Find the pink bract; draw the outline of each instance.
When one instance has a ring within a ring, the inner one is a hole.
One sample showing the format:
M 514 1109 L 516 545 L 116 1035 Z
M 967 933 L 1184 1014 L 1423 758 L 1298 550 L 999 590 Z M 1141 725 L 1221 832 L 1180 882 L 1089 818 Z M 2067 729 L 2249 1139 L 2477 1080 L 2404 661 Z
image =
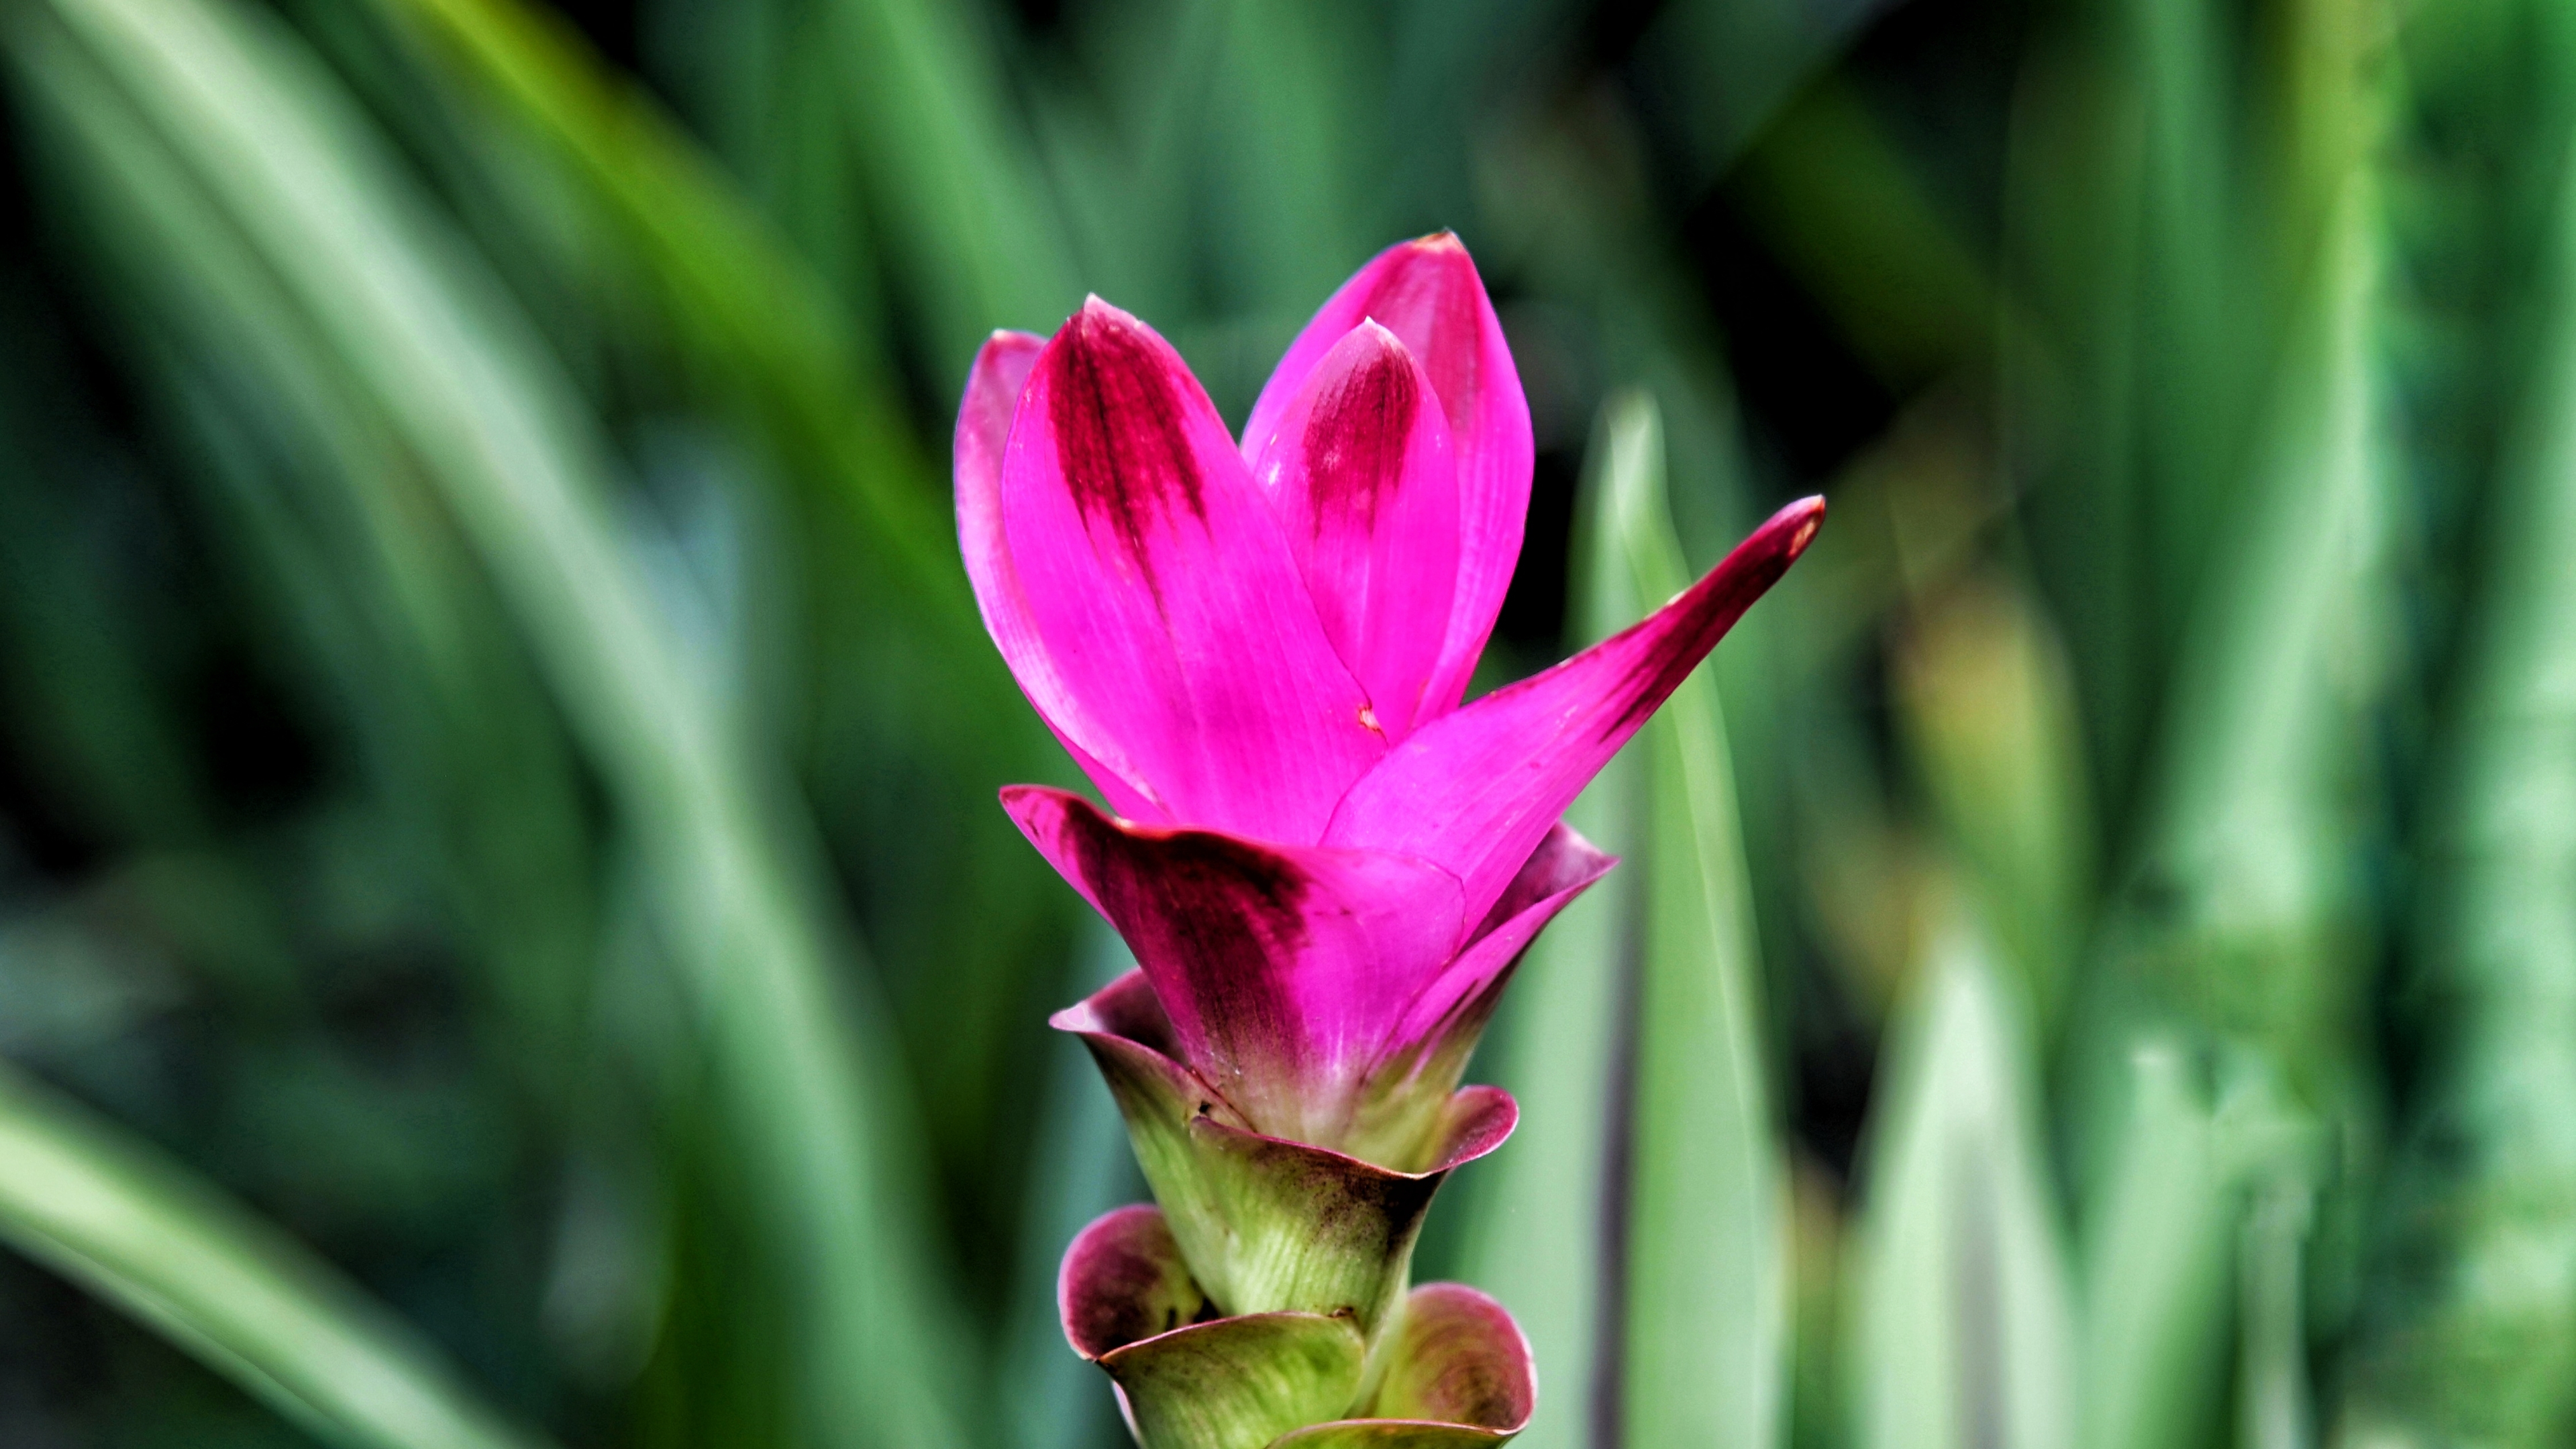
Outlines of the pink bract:
M 1176 352 L 1146 324 L 1094 297 L 1050 339 L 998 332 L 975 359 L 955 435 L 962 552 L 988 629 L 1033 705 L 1102 793 L 1110 814 L 1064 792 L 1014 786 L 1003 799 L 1029 839 L 1128 939 L 1191 1070 L 1255 1130 L 1328 1145 L 1403 1064 L 1464 1057 L 1441 1045 L 1475 1026 L 1521 946 L 1609 863 L 1558 824 L 1562 810 L 1808 544 L 1824 512 L 1821 498 L 1783 508 L 1693 587 L 1631 629 L 1541 674 L 1459 706 L 1518 560 L 1534 457 L 1527 406 L 1492 306 L 1466 249 L 1446 233 L 1389 248 L 1336 292 L 1290 347 L 1237 442 Z

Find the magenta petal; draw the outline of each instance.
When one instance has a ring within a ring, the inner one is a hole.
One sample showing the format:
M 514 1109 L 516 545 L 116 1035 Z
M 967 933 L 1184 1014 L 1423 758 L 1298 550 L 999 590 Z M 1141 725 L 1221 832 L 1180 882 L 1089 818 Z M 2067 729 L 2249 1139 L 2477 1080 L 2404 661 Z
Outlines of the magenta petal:
M 1390 1060 L 1421 1049 L 1438 1056 L 1463 1031 L 1467 1041 L 1455 1051 L 1458 1069 L 1494 1007 L 1497 987 L 1542 928 L 1618 862 L 1569 827 L 1557 824 L 1499 899 L 1480 933 L 1411 1003 L 1390 1041 Z
M 1007 547 L 1044 650 L 1087 719 L 1172 818 L 1277 840 L 1313 842 L 1346 787 L 1385 753 L 1385 739 L 1365 722 L 1366 695 L 1330 646 L 1275 520 L 1205 394 L 1171 347 L 1142 323 L 1094 298 L 1042 349 L 1023 390 L 1002 466 L 1001 514 Z
M 1427 681 L 1440 657 L 1456 580 L 1459 546 L 1458 493 L 1448 425 L 1426 374 L 1393 333 L 1373 323 L 1362 323 L 1329 350 L 1292 399 L 1256 469 L 1304 578 L 1327 637 L 1370 697 L 1376 724 L 1392 743 L 1410 732 Z
M 1556 666 L 1420 728 L 1352 789 L 1323 837 L 1326 845 L 1393 852 L 1437 862 L 1465 883 L 1468 915 L 1481 921 L 1580 790 L 1653 713 L 1750 605 L 1778 580 L 1811 539 L 1825 510 L 1822 498 L 1810 498 L 1783 508 L 1689 589 L 1639 624 Z
M 1310 1142 L 1334 1140 L 1355 1092 L 1407 1003 L 1449 958 L 1465 922 L 1457 880 L 1425 862 L 1377 852 L 1272 845 L 1211 831 L 1143 827 L 1112 820 L 1076 794 L 1020 785 L 1003 792 L 1003 803 L 1034 845 L 1117 927 L 1151 982 L 1189 1065 L 1261 1131 Z
M 1452 1094 L 1525 948 L 1549 920 L 1617 862 L 1560 824 L 1525 867 L 1463 952 L 1414 998 L 1388 1038 L 1352 1118 L 1343 1149 L 1377 1161 L 1413 1161 L 1449 1113 Z
M 985 625 L 1019 684 L 1048 727 L 1123 817 L 1159 822 L 1169 818 L 1113 742 L 1088 721 L 1046 651 L 1003 537 L 1000 483 L 1005 448 L 1018 400 L 1045 340 L 1024 332 L 996 331 L 977 354 L 960 408 L 954 443 L 956 504 L 962 555 Z
M 1457 460 L 1460 536 L 1457 576 L 1440 655 L 1416 713 L 1416 724 L 1455 709 L 1493 626 L 1518 559 L 1530 492 L 1534 451 L 1527 403 L 1502 331 L 1472 260 L 1454 235 L 1444 232 L 1393 246 L 1366 265 L 1328 300 L 1293 343 L 1254 406 L 1242 440 L 1245 456 L 1257 459 L 1267 451 L 1310 373 L 1351 330 L 1371 318 L 1393 333 L 1420 363 L 1444 405 Z

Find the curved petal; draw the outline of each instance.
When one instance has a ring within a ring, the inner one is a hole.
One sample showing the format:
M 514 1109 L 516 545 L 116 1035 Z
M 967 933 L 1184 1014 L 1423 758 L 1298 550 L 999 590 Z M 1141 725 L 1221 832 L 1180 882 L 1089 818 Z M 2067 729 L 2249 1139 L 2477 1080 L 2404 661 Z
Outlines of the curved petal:
M 1520 552 L 1530 493 L 1534 450 L 1527 403 L 1503 334 L 1472 259 L 1454 235 L 1446 231 L 1393 246 L 1368 263 L 1328 300 L 1293 343 L 1253 408 L 1242 442 L 1246 457 L 1257 459 L 1268 449 L 1305 378 L 1350 330 L 1371 318 L 1394 333 L 1420 362 L 1444 405 L 1457 459 L 1460 541 L 1457 581 L 1438 663 L 1426 687 L 1416 721 L 1437 717 L 1456 707 L 1499 612 Z
M 1279 1312 L 1218 1320 L 1129 1346 L 1100 1360 L 1118 1385 L 1122 1406 L 1141 1449 L 1221 1449 L 1264 1444 L 1281 1431 L 1336 1411 L 1335 1402 L 1347 1404 L 1360 1388 L 1364 1351 L 1358 1332 L 1344 1320 Z
M 1405 1161 L 1438 1131 L 1438 1117 L 1457 1085 L 1520 957 L 1541 928 L 1617 862 L 1560 824 L 1525 866 L 1464 950 L 1415 996 L 1378 1051 L 1376 1065 L 1358 1099 L 1341 1146 L 1372 1161 Z
M 1069 1343 L 1083 1357 L 1094 1360 L 1123 1346 L 1213 1317 L 1212 1306 L 1191 1275 L 1161 1212 L 1151 1205 L 1135 1204 L 1112 1210 L 1084 1228 L 1069 1245 L 1058 1274 L 1059 1317 Z
M 1094 297 L 1041 350 L 1022 393 L 1001 468 L 1002 529 L 1039 637 L 1069 693 L 1173 818 L 1278 840 L 1313 842 L 1341 793 L 1386 751 L 1385 740 L 1362 719 L 1368 700 L 1328 643 L 1277 524 L 1206 396 L 1172 348 L 1142 323 Z
M 1106 1346 L 1076 1337 L 1076 1348 L 1108 1371 L 1141 1449 L 1218 1449 L 1222 1446 L 1259 1446 L 1300 1425 L 1346 1412 L 1361 1392 L 1367 1344 L 1350 1319 L 1293 1311 L 1208 1319 Z M 1115 1212 L 1088 1228 L 1068 1253 L 1062 1278 L 1068 1337 L 1096 1325 L 1120 1331 L 1156 1322 L 1156 1304 L 1120 1304 L 1116 1297 L 1139 1277 L 1151 1296 L 1168 1292 L 1160 1272 L 1178 1264 L 1155 1262 L 1153 1236 L 1155 1209 L 1140 1206 Z
M 1362 322 L 1327 351 L 1288 405 L 1256 468 L 1331 644 L 1370 697 L 1375 722 L 1391 743 L 1409 734 L 1426 684 L 1440 656 L 1456 582 L 1459 550 L 1458 490 L 1448 425 L 1429 379 L 1396 335 L 1374 322 Z
M 1450 1072 L 1459 1072 L 1497 1001 L 1501 987 L 1521 955 L 1551 919 L 1607 873 L 1618 861 L 1561 823 L 1552 830 L 1497 903 L 1484 928 L 1410 1003 L 1381 1057 L 1391 1065 L 1420 1056 L 1434 1062 L 1455 1056 Z
M 1536 1406 L 1536 1378 L 1528 1342 L 1508 1312 L 1494 1299 L 1461 1283 L 1430 1283 L 1412 1290 L 1385 1372 L 1364 1418 L 1310 1426 L 1274 1440 L 1271 1449 L 1462 1449 L 1502 1443 L 1526 1426 Z
M 1308 1426 L 1273 1439 L 1265 1449 L 1487 1449 L 1508 1442 L 1513 1434 L 1465 1425 L 1419 1420 L 1383 1419 L 1346 1419 Z
M 1420 728 L 1344 798 L 1323 838 L 1328 846 L 1393 852 L 1436 862 L 1465 882 L 1468 917 L 1482 920 L 1579 791 L 1652 714 L 1752 603 L 1779 579 L 1812 538 L 1825 510 L 1822 498 L 1810 498 L 1783 508 L 1689 589 L 1644 621 L 1561 664 Z
M 954 442 L 956 508 L 962 557 L 985 625 L 1023 691 L 1044 722 L 1123 817 L 1158 822 L 1170 818 L 1110 740 L 1087 719 L 1047 653 L 1003 537 L 1000 485 L 1005 448 L 1019 398 L 1045 340 L 1031 334 L 997 330 L 977 353 L 960 407 Z
M 1303 1141 L 1333 1141 L 1381 1043 L 1412 997 L 1448 961 L 1464 922 L 1458 881 L 1424 862 L 1376 852 L 1276 846 L 1211 831 L 1163 829 L 1113 821 L 1077 794 L 1019 785 L 1003 792 L 1003 803 L 1029 839 L 1120 931 L 1153 986 L 1189 1066 L 1258 1129 Z

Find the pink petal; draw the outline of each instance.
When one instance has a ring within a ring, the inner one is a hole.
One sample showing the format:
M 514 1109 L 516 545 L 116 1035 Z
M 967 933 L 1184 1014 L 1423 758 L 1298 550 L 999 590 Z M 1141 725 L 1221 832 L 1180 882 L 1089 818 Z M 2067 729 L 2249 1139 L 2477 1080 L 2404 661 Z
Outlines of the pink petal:
M 1286 410 L 1255 472 L 1273 506 L 1330 642 L 1370 697 L 1376 723 L 1391 743 L 1409 734 L 1425 684 L 1439 659 L 1455 589 L 1459 549 L 1458 494 L 1450 434 L 1439 400 L 1422 368 L 1391 331 L 1366 321 L 1343 336 L 1311 371 Z
M 1825 511 L 1822 498 L 1809 498 L 1781 510 L 1689 589 L 1639 624 L 1554 667 L 1418 729 L 1345 797 L 1324 837 L 1325 845 L 1409 855 L 1439 863 L 1466 884 L 1467 915 L 1481 921 L 1577 793 L 1653 713 L 1750 605 L 1778 580 L 1811 539 Z
M 1522 953 L 1552 918 L 1606 874 L 1618 861 L 1560 822 L 1504 890 L 1470 944 L 1429 983 L 1410 1004 L 1381 1056 L 1391 1062 L 1416 1054 L 1425 1065 L 1452 1061 L 1461 1070 Z
M 1516 1433 L 1527 1424 L 1535 1407 L 1536 1387 L 1531 1352 L 1524 1335 L 1507 1310 L 1491 1297 L 1462 1283 L 1421 1284 L 1408 1297 L 1405 1325 L 1372 1411 L 1384 1417 L 1475 1426 L 1504 1434 Z
M 1003 530 L 1037 633 L 1070 695 L 1168 817 L 1282 841 L 1313 842 L 1343 791 L 1386 751 L 1385 739 L 1363 721 L 1367 698 L 1327 641 L 1281 532 L 1205 394 L 1172 348 L 1141 322 L 1093 298 L 1043 348 L 1024 388 L 1004 459 L 1001 488 Z
M 1060 1266 L 1057 1293 L 1060 1321 L 1070 1345 L 1085 1358 L 1095 1360 L 1119 1348 L 1215 1316 L 1185 1262 L 1160 1210 L 1147 1203 L 1116 1208 L 1085 1227 L 1068 1247 Z
M 1003 539 L 1000 482 L 1006 443 L 1021 392 L 1045 341 L 1031 334 L 996 330 L 976 356 L 960 408 L 954 442 L 956 506 L 962 555 L 985 625 L 1032 706 L 1121 816 L 1159 822 L 1170 818 L 1113 743 L 1088 721 L 1040 641 L 1024 590 Z
M 1254 406 L 1243 437 L 1244 454 L 1256 460 L 1269 448 L 1301 386 L 1336 344 L 1364 320 L 1373 319 L 1396 335 L 1421 364 L 1443 404 L 1456 452 L 1460 529 L 1458 574 L 1438 663 L 1425 689 L 1416 724 L 1455 709 L 1494 624 L 1519 555 L 1529 500 L 1534 452 L 1527 403 L 1501 328 L 1471 258 L 1453 234 L 1443 232 L 1391 247 L 1361 269 L 1326 302 L 1289 349 Z
M 1275 846 L 1209 831 L 1161 829 L 1113 821 L 1079 796 L 1034 785 L 1005 789 L 1002 802 L 1031 842 L 1118 928 L 1151 983 L 1188 1065 L 1262 1133 L 1308 1142 L 1333 1142 L 1378 1047 L 1412 998 L 1448 959 L 1462 927 L 1459 886 L 1448 874 L 1423 862 L 1375 852 Z

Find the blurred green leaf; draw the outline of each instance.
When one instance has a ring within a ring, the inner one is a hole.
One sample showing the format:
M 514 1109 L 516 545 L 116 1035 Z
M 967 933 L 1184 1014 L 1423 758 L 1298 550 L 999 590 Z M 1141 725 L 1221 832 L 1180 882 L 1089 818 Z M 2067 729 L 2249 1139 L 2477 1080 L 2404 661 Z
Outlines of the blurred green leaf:
M 2093 843 L 2098 829 L 2089 806 L 2068 666 L 2046 620 L 2020 589 L 1999 579 L 1963 579 L 1918 609 L 1896 663 L 1901 727 L 1954 851 L 1971 876 L 2008 959 L 2020 970 L 2045 1039 L 2054 1027 L 2076 965 L 2091 907 Z
M 1508 1151 L 1494 1155 L 1488 1173 L 1461 1176 L 1462 1211 L 1470 1218 L 1459 1273 L 1505 1302 L 1529 1338 L 1541 1391 L 1535 1413 L 1517 1442 L 1538 1449 L 1589 1443 L 1606 1406 L 1623 1392 L 1615 1357 L 1624 1305 L 1613 1215 L 1625 1197 L 1626 1122 L 1633 1070 L 1636 960 L 1641 943 L 1626 865 L 1568 907 L 1526 953 L 1488 1041 L 1488 1070 L 1520 1101 L 1521 1121 Z M 1584 533 L 1575 542 L 1579 592 L 1569 633 L 1585 644 L 1633 623 L 1634 580 L 1621 531 L 1614 526 L 1611 435 L 1604 419 L 1589 457 Z M 1566 823 L 1614 852 L 1633 820 L 1647 764 L 1633 746 L 1614 757 L 1566 813 Z
M 828 0 L 841 86 L 878 213 L 919 288 L 926 356 L 943 376 L 960 376 L 984 335 L 998 326 L 1050 331 L 1080 300 L 1054 216 L 1037 184 L 1033 160 L 1013 128 L 996 52 L 980 9 L 925 0 Z
M 1975 926 L 1958 919 L 1934 942 L 1915 996 L 1898 1023 L 1869 1129 L 1866 1204 L 1857 1268 L 1851 1390 L 1865 1449 L 2030 1449 L 2072 1442 L 2078 1412 L 2075 1313 L 2056 1223 L 2026 1012 Z
M 1892 383 L 1913 387 L 1990 354 L 2005 298 L 1996 293 L 1987 265 L 1973 254 L 1858 90 L 1839 76 L 1817 79 L 1770 122 L 1761 138 L 1747 148 L 1729 185 L 1784 262 L 1800 276 L 1869 363 Z
M 2424 1088 L 2401 1140 L 2379 1259 L 2378 1310 L 2354 1356 L 2342 1414 L 2362 1432 L 2400 1443 L 2475 1442 L 2519 1446 L 2563 1443 L 2576 1422 L 2576 1113 L 2576 841 L 2576 572 L 2567 565 L 2576 540 L 2576 171 L 2567 145 L 2576 102 L 2564 79 L 2576 36 L 2562 13 L 2536 6 L 2471 53 L 2497 57 L 2538 44 L 2548 84 L 2525 115 L 2555 128 L 2554 192 L 2536 272 L 2536 348 L 2496 460 L 2491 502 L 2474 539 L 2477 596 L 2446 733 L 2426 784 L 2426 880 L 2415 923 L 2421 958 L 2401 1000 L 2422 1031 Z M 2508 304 L 2518 312 L 2533 304 L 2517 291 Z
M 1623 1431 L 1639 1443 L 1775 1444 L 1782 1426 L 1788 1240 L 1759 1000 L 1761 972 L 1728 749 L 1713 678 L 1694 673 L 1639 736 L 1645 751 L 1636 818 L 1623 831 L 1640 853 L 1631 908 L 1640 915 L 1626 1261 Z M 1593 527 L 1613 540 L 1628 584 L 1628 617 L 1640 617 L 1688 585 L 1665 499 L 1661 427 L 1651 400 L 1628 392 L 1605 406 Z
M 2280 1444 L 2279 1426 L 2303 1420 L 2307 1376 L 2300 1258 L 2321 1145 L 2312 1124 L 2280 1101 L 2278 1086 L 2242 1056 L 2221 1062 L 2214 1094 L 2184 1049 L 2170 1038 L 2146 1038 L 2130 1048 L 2128 1092 L 2113 1163 L 2085 1224 L 2082 1258 L 2083 1306 L 2079 1443 L 2087 1449 L 2185 1449 L 2224 1432 L 2231 1381 L 2246 1412 L 2265 1432 L 2238 1441 L 2248 1446 Z M 2232 1332 L 2241 1346 L 2235 1363 L 2226 1352 Z
M 772 1234 L 776 1271 L 805 1335 L 791 1371 L 813 1431 L 893 1444 L 950 1442 L 956 1375 L 931 1368 L 959 1353 L 944 1305 L 928 1288 L 916 1194 L 904 1180 L 914 1151 L 882 1026 L 831 968 L 856 948 L 819 902 L 813 843 L 669 629 L 606 512 L 607 460 L 559 378 L 495 288 L 434 225 L 342 97 L 282 35 L 232 8 L 183 0 L 73 0 L 55 8 L 61 24 L 17 27 L 15 54 L 40 83 L 75 66 L 96 66 L 277 278 L 284 297 L 423 469 L 494 576 L 579 738 L 591 753 L 654 880 L 659 927 L 699 1010 L 747 1189 Z
M 359 1449 L 540 1449 L 546 1440 L 478 1403 L 431 1350 L 321 1261 L 158 1154 L 0 1064 L 0 1236 L 148 1323 L 327 1442 Z
M 904 589 L 946 605 L 924 616 L 956 618 L 967 612 L 946 520 L 925 480 L 931 463 L 919 455 L 893 392 L 886 359 L 868 353 L 840 303 L 744 206 L 688 139 L 637 89 L 606 72 L 558 17 L 514 0 L 378 0 L 389 10 L 431 28 L 461 61 L 564 157 L 646 262 L 684 336 L 787 445 L 791 461 L 832 479 L 859 500 L 879 558 L 900 574 Z
M 1641 1442 L 1775 1443 L 1780 1434 L 1786 1367 L 1787 1223 L 1760 1026 L 1758 953 L 1733 801 L 1731 772 L 1713 681 L 1696 675 L 1589 789 L 1568 820 L 1629 861 L 1555 925 L 1519 971 L 1500 1077 L 1523 1101 L 1522 1140 L 1479 1196 L 1467 1272 L 1516 1307 L 1551 1393 L 1528 1431 L 1544 1443 L 1566 1443 L 1606 1419 Z M 1595 434 L 1582 514 L 1586 638 L 1622 629 L 1687 583 L 1665 500 L 1661 428 L 1651 399 L 1628 392 L 1607 405 Z M 1595 1255 L 1565 1252 L 1574 1243 L 1596 1243 Z
M 2390 683 L 2390 528 L 2384 410 L 2374 327 L 2384 241 L 2379 186 L 2357 139 L 2340 149 L 2315 159 L 2337 182 L 2334 206 L 2311 219 L 2289 329 L 2261 409 L 2246 491 L 2210 547 L 2210 567 L 2175 669 L 2151 782 L 2143 859 L 2105 933 L 2110 965 L 2093 1006 L 2091 1041 L 2122 1040 L 2137 1020 L 2174 1012 L 2277 1063 L 2291 1099 L 2326 1123 L 2337 1144 L 2339 1171 L 2321 1205 L 2311 1279 L 2322 1319 L 2349 1310 L 2382 1123 L 2368 1040 L 2364 853 L 2379 825 L 2375 717 Z M 2107 1053 L 2080 1046 L 2076 1097 L 2102 1092 Z M 2339 84 L 2368 96 L 2373 77 L 2355 63 Z M 2358 109 L 2344 124 L 2367 131 L 2368 107 L 2331 96 Z M 2088 1160 L 2103 1144 L 2092 1134 L 2080 1145 Z

